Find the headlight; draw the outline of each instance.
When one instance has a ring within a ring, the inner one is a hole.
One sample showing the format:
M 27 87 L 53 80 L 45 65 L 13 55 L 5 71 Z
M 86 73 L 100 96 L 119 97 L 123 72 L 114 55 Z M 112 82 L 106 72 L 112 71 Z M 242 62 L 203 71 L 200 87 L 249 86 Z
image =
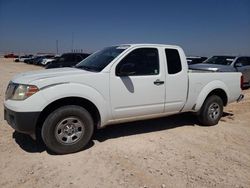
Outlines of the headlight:
M 24 100 L 34 94 L 40 90 L 35 86 L 33 85 L 28 85 L 20 84 L 10 83 L 6 91 L 6 94 L 5 99 L 8 100 L 8 99 L 13 100 Z

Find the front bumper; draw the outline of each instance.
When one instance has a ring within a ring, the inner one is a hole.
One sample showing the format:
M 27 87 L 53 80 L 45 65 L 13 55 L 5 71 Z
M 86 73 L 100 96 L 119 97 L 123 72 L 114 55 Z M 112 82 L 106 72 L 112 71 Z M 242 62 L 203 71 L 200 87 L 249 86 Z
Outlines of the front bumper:
M 35 134 L 36 130 L 36 126 L 40 113 L 41 112 L 16 112 L 11 110 L 6 107 L 4 107 L 4 120 L 6 120 L 10 126 L 18 132 L 24 133 L 32 136 L 32 138 Z

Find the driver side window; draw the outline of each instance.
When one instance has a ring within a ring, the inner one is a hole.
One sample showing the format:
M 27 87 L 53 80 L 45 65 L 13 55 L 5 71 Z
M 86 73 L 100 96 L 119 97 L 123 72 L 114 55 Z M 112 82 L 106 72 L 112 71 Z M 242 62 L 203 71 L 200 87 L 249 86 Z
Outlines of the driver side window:
M 131 52 L 124 58 L 121 61 L 117 66 L 116 69 L 116 75 L 119 76 L 132 76 L 151 75 L 155 75 L 159 74 L 159 59 L 158 50 L 155 48 L 138 48 L 140 49 L 136 49 Z

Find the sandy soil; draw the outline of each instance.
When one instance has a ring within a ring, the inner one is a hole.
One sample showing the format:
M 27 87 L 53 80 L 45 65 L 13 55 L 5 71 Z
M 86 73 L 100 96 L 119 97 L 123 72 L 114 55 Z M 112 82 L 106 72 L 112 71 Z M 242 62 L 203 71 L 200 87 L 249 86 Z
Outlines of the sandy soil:
M 3 119 L 3 105 L 0 105 L 0 187 L 6 188 L 13 187 L 33 187 L 37 188 L 50 187 L 103 187 L 163 187 L 250 187 L 250 90 L 244 91 L 245 98 L 242 102 L 229 105 L 225 110 L 224 116 L 217 126 L 203 127 L 196 124 L 196 120 L 191 115 L 185 114 L 152 120 L 112 126 L 97 132 L 93 141 L 86 150 L 73 154 L 60 156 L 48 153 L 42 145 L 35 142 L 27 136 L 13 131 Z M 10 60 L 0 59 L 0 99 L 2 104 L 4 97 L 4 93 L 9 80 L 17 73 L 42 68 L 22 63 L 14 63 Z

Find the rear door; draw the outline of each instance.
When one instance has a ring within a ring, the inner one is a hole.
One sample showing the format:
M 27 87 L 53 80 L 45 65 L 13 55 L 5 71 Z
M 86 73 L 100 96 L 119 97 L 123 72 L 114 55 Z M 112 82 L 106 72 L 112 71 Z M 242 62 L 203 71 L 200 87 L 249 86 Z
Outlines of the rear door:
M 171 49 L 165 48 L 165 57 L 164 62 L 165 62 L 167 66 L 166 75 L 166 92 L 165 107 L 164 111 L 167 113 L 178 112 L 182 109 L 186 102 L 188 89 L 188 81 L 187 66 L 185 56 L 185 54 L 181 51 L 177 49 Z
M 157 48 L 150 48 L 140 48 L 134 49 L 127 54 L 122 60 L 113 66 L 112 66 L 110 74 L 110 96 L 111 100 L 112 112 L 114 119 L 120 119 L 139 116 L 149 115 L 163 113 L 164 109 L 165 89 L 165 69 L 164 65 L 160 59 L 162 58 L 161 51 Z M 128 75 L 119 76 L 125 66 L 131 68 L 131 73 Z

